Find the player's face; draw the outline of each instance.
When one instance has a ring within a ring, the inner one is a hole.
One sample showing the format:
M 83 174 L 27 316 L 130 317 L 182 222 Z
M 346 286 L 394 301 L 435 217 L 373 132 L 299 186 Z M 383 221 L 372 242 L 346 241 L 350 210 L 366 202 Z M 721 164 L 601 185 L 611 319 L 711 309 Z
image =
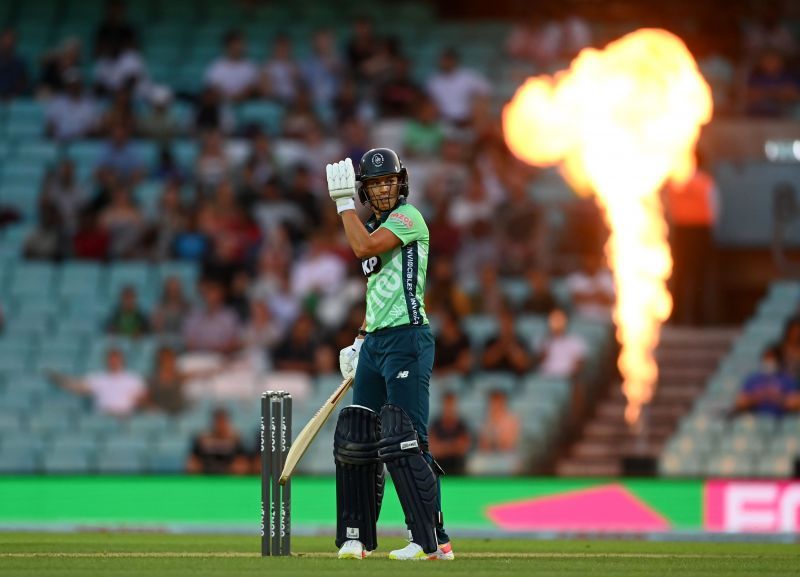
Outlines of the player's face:
M 373 209 L 383 212 L 391 209 L 396 204 L 399 193 L 399 178 L 395 175 L 389 175 L 371 179 L 365 182 L 366 192 Z

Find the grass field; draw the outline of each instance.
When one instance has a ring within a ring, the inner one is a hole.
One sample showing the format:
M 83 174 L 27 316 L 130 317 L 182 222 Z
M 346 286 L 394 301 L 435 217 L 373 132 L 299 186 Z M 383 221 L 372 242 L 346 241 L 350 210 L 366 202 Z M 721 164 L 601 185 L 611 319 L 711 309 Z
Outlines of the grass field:
M 605 577 L 667 575 L 685 577 L 691 576 L 760 575 L 765 576 L 800 575 L 800 549 L 797 545 L 720 543 L 695 543 L 573 540 L 567 541 L 535 541 L 516 539 L 460 539 L 454 542 L 457 559 L 453 562 L 400 563 L 386 558 L 387 551 L 404 543 L 399 539 L 383 538 L 379 552 L 364 561 L 337 561 L 331 538 L 297 537 L 293 539 L 294 556 L 290 558 L 260 558 L 258 537 L 119 533 L 0 533 L 0 575 L 41 577 L 130 576 L 210 576 L 229 577 L 259 575 L 301 576 L 348 575 L 413 575 L 417 577 L 432 575 L 482 576 L 515 575 Z

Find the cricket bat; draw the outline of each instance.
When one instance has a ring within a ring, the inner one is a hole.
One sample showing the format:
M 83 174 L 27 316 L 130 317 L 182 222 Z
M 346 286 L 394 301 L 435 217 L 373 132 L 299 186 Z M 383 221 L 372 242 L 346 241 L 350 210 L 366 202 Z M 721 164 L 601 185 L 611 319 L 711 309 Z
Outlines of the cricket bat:
M 289 449 L 279 481 L 281 485 L 285 484 L 292 474 L 297 465 L 330 416 L 352 385 L 353 379 L 351 377 L 344 380 L 306 425 L 298 435 Z

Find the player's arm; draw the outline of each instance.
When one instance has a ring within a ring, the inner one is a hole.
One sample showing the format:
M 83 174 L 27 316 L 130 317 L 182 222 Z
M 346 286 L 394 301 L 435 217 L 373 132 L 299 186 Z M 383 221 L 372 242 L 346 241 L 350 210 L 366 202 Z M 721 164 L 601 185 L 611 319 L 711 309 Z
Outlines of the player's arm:
M 401 244 L 401 240 L 392 232 L 386 228 L 380 227 L 370 234 L 359 218 L 354 210 L 344 210 L 341 214 L 343 224 L 348 241 L 356 257 L 363 259 L 378 255 L 396 248 Z

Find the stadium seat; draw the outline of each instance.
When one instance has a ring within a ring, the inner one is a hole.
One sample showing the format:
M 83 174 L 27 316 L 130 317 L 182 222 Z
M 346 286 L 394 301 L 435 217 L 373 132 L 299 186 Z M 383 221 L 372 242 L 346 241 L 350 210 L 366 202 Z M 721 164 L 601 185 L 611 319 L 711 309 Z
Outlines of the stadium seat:
M 498 329 L 497 324 L 497 319 L 489 315 L 471 315 L 466 317 L 462 321 L 462 327 L 467 334 L 471 343 L 474 348 L 480 348 L 490 339 L 496 335 Z
M 121 423 L 119 419 L 115 417 L 96 413 L 92 413 L 81 416 L 77 423 L 79 430 L 84 433 L 101 436 L 105 438 L 121 429 Z
M 64 263 L 61 268 L 61 276 L 58 293 L 63 297 L 71 297 L 77 295 L 81 295 L 87 298 L 95 298 L 101 284 L 103 269 L 99 264 L 91 262 L 84 262 L 76 261 Z
M 272 102 L 262 101 L 260 102 L 250 102 L 240 105 L 238 112 L 238 122 L 240 126 L 245 126 L 253 124 L 261 127 L 266 132 L 274 136 L 279 135 L 282 127 L 283 119 L 285 112 L 282 106 Z
M 75 449 L 75 450 L 55 452 L 46 452 L 43 456 L 42 464 L 44 472 L 52 474 L 67 474 L 86 473 L 91 470 L 92 459 L 90 454 L 81 450 Z
M 129 474 L 137 474 L 146 471 L 145 460 L 140 454 L 133 454 L 109 450 L 105 449 L 96 454 L 95 469 L 98 473 Z
M 106 294 L 115 303 L 123 287 L 129 286 L 133 286 L 139 294 L 143 294 L 149 291 L 151 282 L 149 265 L 142 263 L 119 263 L 110 265 L 106 289 Z
M 0 474 L 16 474 L 33 473 L 38 472 L 40 465 L 39 453 L 24 448 L 14 447 L 9 448 L 4 448 L 0 449 Z

